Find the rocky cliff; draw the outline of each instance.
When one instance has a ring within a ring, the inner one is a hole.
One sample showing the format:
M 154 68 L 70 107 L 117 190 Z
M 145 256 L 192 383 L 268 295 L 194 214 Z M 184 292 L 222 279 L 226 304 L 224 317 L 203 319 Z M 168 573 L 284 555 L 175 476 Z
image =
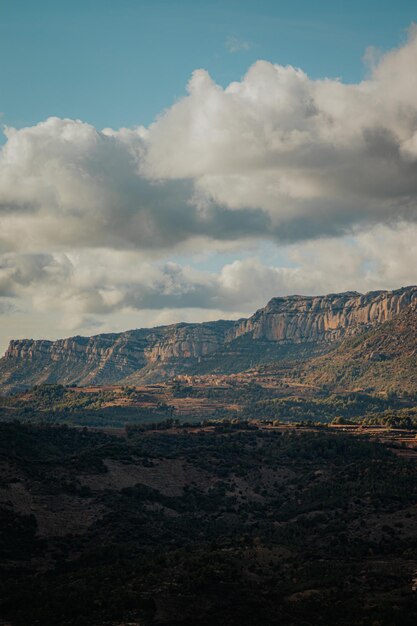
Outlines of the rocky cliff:
M 122 381 L 131 383 L 148 382 L 169 377 L 188 369 L 203 367 L 207 371 L 224 371 L 242 369 L 266 359 L 282 358 L 286 346 L 303 346 L 302 359 L 308 355 L 309 345 L 329 345 L 345 337 L 360 333 L 395 317 L 417 299 L 417 287 L 409 287 L 390 292 L 386 291 L 371 292 L 364 295 L 354 292 L 313 297 L 295 296 L 274 299 L 248 319 L 237 321 L 222 321 L 197 324 L 178 324 L 150 329 L 139 329 L 116 334 L 103 334 L 90 337 L 75 337 L 55 341 L 13 340 L 0 363 L 0 388 L 4 393 L 46 382 L 59 382 L 63 384 L 109 384 Z
M 220 321 L 200 324 L 180 324 L 150 329 L 139 329 L 116 334 L 102 334 L 90 337 L 79 336 L 55 341 L 35 340 L 12 340 L 4 356 L 0 361 L 0 388 L 5 392 L 29 387 L 36 384 L 58 382 L 65 384 L 110 384 L 126 378 L 138 372 L 142 372 L 142 376 L 137 376 L 135 380 L 165 377 L 167 366 L 176 364 L 177 368 L 195 362 L 214 351 L 224 344 L 227 333 L 235 323 L 230 321 Z
M 413 301 L 417 299 L 417 287 L 408 287 L 393 291 L 379 291 L 362 294 L 351 292 L 314 297 L 294 296 L 272 299 L 265 308 L 259 310 L 250 318 L 239 323 L 232 331 L 233 338 L 250 333 L 253 339 L 264 339 L 272 341 L 309 342 L 333 341 L 362 331 L 391 319 L 397 315 Z
M 359 390 L 387 392 L 392 391 L 402 395 L 406 392 L 415 394 L 417 387 L 417 300 L 392 319 L 353 338 L 347 338 L 324 356 L 307 362 L 301 375 L 303 381 L 314 385 L 325 386 L 334 390 L 341 389 L 355 391 Z

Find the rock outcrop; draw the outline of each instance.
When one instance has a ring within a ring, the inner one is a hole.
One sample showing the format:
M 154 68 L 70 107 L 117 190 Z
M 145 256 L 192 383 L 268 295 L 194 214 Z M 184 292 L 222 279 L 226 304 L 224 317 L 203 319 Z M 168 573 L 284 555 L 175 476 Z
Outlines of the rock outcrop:
M 417 287 L 408 287 L 391 292 L 383 291 L 370 292 L 364 295 L 354 292 L 313 297 L 293 296 L 272 299 L 265 308 L 261 309 L 248 319 L 244 320 L 233 329 L 233 337 L 249 334 L 255 339 L 264 339 L 273 341 L 309 342 L 332 341 L 361 332 L 373 326 L 392 319 L 417 298 Z
M 142 379 L 165 378 L 165 366 L 175 364 L 180 369 L 188 363 L 194 362 L 216 350 L 224 344 L 227 333 L 235 323 L 231 321 L 219 321 L 200 324 L 179 324 L 149 329 L 139 329 L 116 334 L 102 334 L 90 337 L 79 336 L 55 341 L 35 340 L 12 340 L 4 356 L 0 361 L 0 389 L 5 392 L 27 388 L 36 384 L 45 383 L 77 384 L 81 385 L 98 384 L 111 384 L 124 379 L 137 372 L 143 372 Z M 135 380 L 140 380 L 141 376 L 137 376 Z
M 364 295 L 354 292 L 311 297 L 293 296 L 272 299 L 267 305 L 246 320 L 209 322 L 200 324 L 178 324 L 150 329 L 141 329 L 118 333 L 97 335 L 92 337 L 74 337 L 55 341 L 37 340 L 13 340 L 0 363 L 0 388 L 4 393 L 48 382 L 85 385 L 92 384 L 110 384 L 122 381 L 134 383 L 160 380 L 192 368 L 205 367 L 205 371 L 228 371 L 233 361 L 233 368 L 254 365 L 268 353 L 270 359 L 281 358 L 283 345 L 303 346 L 303 358 L 309 345 L 328 344 L 330 349 L 333 342 L 360 333 L 394 318 L 413 302 L 417 302 L 417 287 L 408 287 L 399 290 L 371 292 Z M 280 346 L 280 352 L 269 349 L 268 346 Z M 244 359 L 242 350 L 244 342 Z
M 324 386 L 334 390 L 340 389 L 356 391 L 361 390 L 383 392 L 391 391 L 402 395 L 406 392 L 415 394 L 417 387 L 417 300 L 392 319 L 379 325 L 372 329 L 353 338 L 347 338 L 323 357 L 315 358 L 305 364 L 304 370 L 301 374 L 303 382 L 315 385 Z

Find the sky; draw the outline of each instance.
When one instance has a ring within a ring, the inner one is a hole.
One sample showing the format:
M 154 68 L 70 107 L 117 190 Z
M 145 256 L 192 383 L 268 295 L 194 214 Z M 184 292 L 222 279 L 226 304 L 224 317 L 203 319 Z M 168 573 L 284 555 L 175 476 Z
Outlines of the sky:
M 417 18 L 416 2 L 360 1 L 174 0 L 37 0 L 0 0 L 0 239 L 0 352 L 11 338 L 55 338 L 77 334 L 93 334 L 175 322 L 243 317 L 265 304 L 272 296 L 397 288 L 417 282 Z

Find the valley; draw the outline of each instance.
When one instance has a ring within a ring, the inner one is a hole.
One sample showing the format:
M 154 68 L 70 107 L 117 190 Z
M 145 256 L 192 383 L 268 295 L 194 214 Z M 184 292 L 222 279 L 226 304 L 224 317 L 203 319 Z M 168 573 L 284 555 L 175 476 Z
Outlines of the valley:
M 417 463 L 392 452 L 393 441 L 383 444 L 356 430 L 354 436 L 343 427 L 260 427 L 244 424 L 139 430 L 127 429 L 123 437 L 92 429 L 0 423 L 0 513 L 2 518 L 0 616 L 16 626 L 67 625 L 119 626 L 123 624 L 204 626 L 264 623 L 294 625 L 413 624 L 417 615 L 413 580 L 417 570 L 416 549 Z
M 14 340 L 0 363 L 0 620 L 13 626 L 251 626 L 255 624 L 297 626 L 393 626 L 414 624 L 417 618 L 415 579 L 417 568 L 417 387 L 416 383 L 417 329 L 416 287 L 391 292 L 351 293 L 321 297 L 275 299 L 248 320 L 165 327 L 52 342 Z

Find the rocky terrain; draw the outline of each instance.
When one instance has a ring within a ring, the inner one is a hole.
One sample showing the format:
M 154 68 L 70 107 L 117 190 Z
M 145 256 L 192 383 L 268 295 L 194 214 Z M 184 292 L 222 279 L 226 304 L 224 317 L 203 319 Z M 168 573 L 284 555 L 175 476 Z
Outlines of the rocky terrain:
M 363 389 L 374 392 L 389 391 L 401 394 L 407 393 L 415 396 L 417 388 L 417 303 L 414 302 L 396 317 L 357 337 L 344 340 L 336 349 L 327 353 L 325 358 L 320 357 L 308 363 L 303 374 L 303 381 L 317 385 L 354 390 Z
M 407 287 L 392 292 L 384 291 L 370 292 L 364 295 L 354 292 L 313 297 L 299 296 L 275 298 L 249 318 L 235 322 L 224 320 L 199 324 L 178 324 L 150 329 L 139 329 L 116 334 L 103 334 L 90 337 L 75 337 L 55 341 L 35 340 L 13 340 L 0 363 L 0 388 L 4 394 L 42 383 L 78 384 L 82 385 L 124 382 L 134 384 L 163 380 L 184 372 L 220 372 L 241 371 L 257 364 L 289 358 L 306 359 L 331 349 L 335 342 L 364 332 L 387 321 L 392 320 L 417 299 L 417 287 Z
M 150 329 L 139 329 L 116 334 L 103 334 L 90 337 L 79 336 L 55 341 L 19 340 L 12 340 L 4 356 L 0 361 L 0 385 L 3 391 L 7 392 L 30 387 L 34 385 L 49 382 L 58 382 L 64 384 L 106 384 L 119 381 L 139 371 L 144 379 L 166 375 L 173 370 L 166 367 L 171 363 L 195 362 L 221 346 L 225 340 L 227 331 L 233 326 L 234 322 L 220 321 L 219 322 L 198 324 L 180 324 Z
M 390 292 L 386 291 L 369 292 L 363 295 L 356 292 L 350 292 L 313 297 L 293 296 L 272 299 L 265 308 L 259 310 L 251 317 L 238 323 L 232 332 L 233 339 L 238 336 L 249 334 L 255 339 L 264 339 L 272 341 L 312 342 L 335 341 L 343 337 L 357 334 L 372 326 L 392 319 L 417 298 L 417 287 L 408 287 Z

